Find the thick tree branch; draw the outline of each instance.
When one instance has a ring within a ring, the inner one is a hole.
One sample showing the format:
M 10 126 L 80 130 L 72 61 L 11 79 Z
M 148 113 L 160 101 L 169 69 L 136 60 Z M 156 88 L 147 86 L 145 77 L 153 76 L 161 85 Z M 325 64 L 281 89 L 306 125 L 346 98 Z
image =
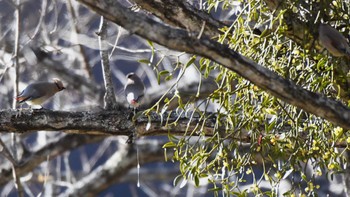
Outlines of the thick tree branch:
M 176 27 L 184 28 L 190 31 L 196 32 L 200 31 L 204 24 L 204 35 L 210 36 L 214 36 L 219 34 L 219 28 L 224 27 L 224 24 L 214 19 L 209 15 L 203 11 L 195 9 L 194 7 L 187 2 L 183 0 L 176 0 L 178 1 L 170 0 L 164 0 L 160 1 L 150 0 L 132 0 L 136 3 L 142 8 L 152 13 L 161 19 L 166 23 Z
M 41 130 L 52 131 L 62 131 L 66 133 L 81 134 L 108 135 L 113 135 L 117 136 L 122 135 L 129 136 L 134 131 L 136 131 L 136 135 L 143 136 L 168 135 L 170 133 L 176 136 L 182 136 L 191 133 L 191 135 L 198 135 L 203 134 L 207 136 L 211 136 L 215 134 L 215 132 L 224 132 L 226 128 L 219 128 L 215 129 L 215 118 L 207 118 L 204 122 L 201 117 L 195 115 L 192 119 L 185 117 L 178 117 L 180 114 L 173 113 L 168 115 L 164 115 L 167 119 L 165 120 L 156 114 L 150 114 L 149 117 L 141 116 L 134 122 L 128 118 L 131 112 L 126 109 L 119 111 L 83 112 L 52 111 L 46 110 L 36 110 L 32 112 L 31 110 L 23 110 L 20 116 L 18 116 L 18 112 L 13 110 L 4 111 L 0 111 L 0 132 L 11 132 L 24 133 Z M 248 143 L 250 139 L 247 131 L 235 133 L 232 137 Z
M 227 45 L 223 45 L 205 37 L 198 39 L 196 37 L 190 36 L 188 32 L 181 29 L 176 29 L 158 22 L 150 18 L 143 14 L 133 12 L 125 8 L 118 1 L 109 2 L 102 0 L 95 1 L 91 0 L 79 0 L 83 3 L 98 13 L 102 15 L 107 19 L 127 29 L 131 32 L 169 48 L 203 56 L 212 60 L 237 73 L 266 91 L 288 103 L 298 107 L 306 111 L 328 120 L 346 129 L 350 129 L 350 110 L 346 106 L 339 102 L 321 95 L 308 91 L 296 85 L 291 81 L 283 78 L 277 74 L 230 49 Z
M 12 110 L 0 111 L 0 132 L 7 132 L 24 133 L 41 130 L 54 131 L 63 131 L 67 133 L 104 135 L 130 135 L 132 131 L 136 129 L 138 136 L 166 135 L 170 132 L 174 135 L 184 136 L 187 130 L 199 132 L 198 125 L 205 124 L 201 131 L 210 136 L 214 134 L 215 119 L 209 119 L 203 122 L 199 116 L 197 116 L 191 119 L 184 117 L 179 118 L 177 114 L 169 114 L 167 121 L 167 126 L 161 117 L 155 114 L 149 116 L 149 118 L 144 116 L 138 117 L 135 123 L 128 119 L 131 112 L 125 109 L 120 111 L 80 112 L 57 111 L 43 110 L 23 110 L 19 117 L 17 111 Z M 175 125 L 170 123 L 177 121 Z M 199 133 L 194 133 L 194 135 L 199 135 Z
M 0 111 L 0 132 L 7 133 L 5 132 L 26 133 L 39 130 L 54 131 L 61 131 L 72 134 L 81 134 L 106 135 L 121 136 L 119 135 L 129 136 L 134 130 L 138 136 L 155 136 L 171 134 L 177 136 L 191 135 L 195 136 L 199 135 L 212 136 L 218 132 L 223 133 L 221 137 L 225 137 L 249 143 L 250 139 L 249 131 L 235 128 L 225 128 L 224 126 L 216 127 L 216 117 L 212 114 L 207 114 L 206 119 L 195 112 L 191 118 L 175 112 L 168 114 L 164 114 L 163 118 L 153 112 L 147 116 L 139 116 L 134 122 L 127 117 L 133 112 L 123 109 L 119 111 L 115 110 L 114 111 L 86 112 L 52 111 L 48 110 L 23 110 L 19 117 L 17 111 L 12 110 Z M 237 131 L 230 134 L 224 134 L 226 129 L 237 130 Z
M 159 1 L 153 0 L 132 0 L 136 3 L 143 9 L 147 10 L 153 14 L 158 17 L 166 23 L 172 25 L 176 27 L 183 28 L 197 32 L 199 32 L 205 20 L 205 29 L 204 31 L 205 35 L 213 36 L 220 33 L 219 28 L 221 28 L 225 25 L 222 22 L 214 19 L 207 13 L 196 9 L 191 5 L 184 0 L 175 1 L 169 0 L 163 0 Z M 312 39 L 305 39 L 305 36 L 309 36 L 311 35 L 304 32 L 310 32 L 312 33 L 310 25 L 296 19 L 296 17 L 292 14 L 286 13 L 284 14 L 285 22 L 289 25 L 289 29 L 286 32 L 286 36 L 296 42 L 300 45 L 306 45 L 305 40 L 309 40 L 309 44 L 313 43 L 316 40 Z M 275 16 L 279 14 L 282 7 L 277 7 L 282 3 L 278 0 L 264 0 L 268 7 Z M 311 46 L 315 46 L 319 49 L 322 48 L 318 45 L 309 45 Z M 278 25 L 274 25 L 272 30 L 273 32 Z
M 89 112 L 75 112 L 61 111 L 39 110 L 23 110 L 19 116 L 18 111 L 12 110 L 0 111 L 0 131 L 5 132 L 12 132 L 23 133 L 40 130 L 57 131 L 64 131 L 67 133 L 92 134 L 107 135 L 128 135 L 130 131 L 129 130 L 133 127 L 133 123 L 127 119 L 128 114 L 127 112 L 113 111 Z
M 61 111 L 39 110 L 30 111 L 24 109 L 19 117 L 17 111 L 12 110 L 0 111 L 0 132 L 4 133 L 9 132 L 26 133 L 39 130 L 56 131 L 62 131 L 66 133 L 80 134 L 109 135 L 119 136 L 122 135 L 129 136 L 135 129 L 138 136 L 155 136 L 171 134 L 175 136 L 194 135 L 198 135 L 213 136 L 218 132 L 222 133 L 221 138 L 233 139 L 248 143 L 250 142 L 250 132 L 246 130 L 237 128 L 216 127 L 216 117 L 212 114 L 208 114 L 205 118 L 195 113 L 191 118 L 174 112 L 169 114 L 164 114 L 163 118 L 153 112 L 147 116 L 139 116 L 134 122 L 127 117 L 133 112 L 122 108 L 122 110 L 91 112 L 73 112 Z M 302 132 L 299 137 L 306 139 L 308 132 Z M 281 132 L 291 130 L 287 127 L 279 130 Z M 342 147 L 347 145 L 343 143 L 338 143 L 337 146 Z M 261 133 L 264 134 L 264 125 L 261 125 Z M 227 129 L 233 131 L 225 135 Z

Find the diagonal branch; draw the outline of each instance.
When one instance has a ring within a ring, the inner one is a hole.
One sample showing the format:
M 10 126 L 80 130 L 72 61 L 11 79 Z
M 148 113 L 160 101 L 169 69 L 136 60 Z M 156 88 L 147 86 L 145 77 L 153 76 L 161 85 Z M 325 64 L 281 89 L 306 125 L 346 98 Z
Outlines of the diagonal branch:
M 205 22 L 204 30 L 204 34 L 208 36 L 215 36 L 220 33 L 219 28 L 224 27 L 224 24 L 216 20 L 204 11 L 195 9 L 192 5 L 184 0 L 176 0 L 178 1 L 170 0 L 164 0 L 160 1 L 150 0 L 132 0 L 143 9 L 147 10 L 153 14 L 158 17 L 166 23 L 173 26 L 183 28 L 195 32 L 199 32 L 203 26 L 203 22 Z
M 75 10 L 73 7 L 71 0 L 67 0 L 67 6 L 68 12 L 70 15 L 72 19 L 71 21 L 71 25 L 72 29 L 76 34 L 80 34 L 80 30 L 76 22 L 77 18 L 77 15 Z M 93 76 L 91 68 L 89 64 L 89 62 L 88 57 L 84 48 L 82 45 L 78 45 L 78 49 L 81 54 L 83 61 L 82 60 L 83 66 L 83 67 L 88 75 L 89 79 L 93 79 Z
M 235 72 L 275 96 L 290 104 L 298 107 L 308 112 L 328 120 L 343 128 L 350 129 L 350 109 L 340 102 L 304 89 L 296 85 L 291 81 L 283 78 L 276 73 L 260 65 L 232 50 L 228 46 L 216 42 L 205 37 L 198 39 L 190 35 L 187 31 L 180 29 L 171 27 L 156 21 L 143 14 L 130 11 L 117 1 L 108 1 L 100 0 L 96 1 L 90 0 L 79 0 L 97 13 L 102 15 L 107 19 L 123 27 L 131 32 L 174 50 L 183 51 L 190 53 L 199 55 L 210 59 Z
M 97 194 L 106 189 L 117 182 L 120 182 L 124 175 L 128 173 L 130 169 L 134 168 L 137 164 L 137 156 L 135 148 L 137 148 L 132 145 L 127 145 L 119 143 L 121 147 L 119 147 L 117 152 L 112 155 L 105 163 L 97 168 L 89 174 L 78 181 L 74 183 L 73 187 L 69 189 L 64 193 L 59 196 L 97 196 Z M 151 140 L 149 141 L 142 141 L 142 144 L 138 145 L 141 153 L 139 158 L 142 163 L 146 163 L 159 161 L 164 162 L 164 151 L 162 147 L 164 143 L 163 141 L 157 141 Z M 167 151 L 167 157 L 171 157 L 173 153 L 172 151 Z

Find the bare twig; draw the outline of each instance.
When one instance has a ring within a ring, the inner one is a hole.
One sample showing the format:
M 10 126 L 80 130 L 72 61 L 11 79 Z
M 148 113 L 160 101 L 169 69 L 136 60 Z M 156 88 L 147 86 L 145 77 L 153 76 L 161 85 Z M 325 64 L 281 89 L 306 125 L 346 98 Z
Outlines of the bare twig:
M 23 197 L 24 196 L 24 192 L 22 184 L 20 180 L 20 177 L 18 173 L 17 174 L 17 170 L 15 164 L 12 163 L 11 168 L 12 166 L 12 172 L 13 172 L 12 174 L 15 181 L 15 187 L 17 188 L 17 192 L 19 197 Z
M 15 74 L 14 91 L 14 97 L 16 97 L 18 95 L 19 91 L 18 85 L 19 81 L 19 47 L 21 27 L 20 22 L 21 22 L 20 15 L 20 0 L 17 0 L 16 5 L 16 9 L 15 13 L 16 19 L 16 24 L 15 41 L 14 52 L 13 56 L 15 61 L 14 68 L 15 66 Z M 16 109 L 17 105 L 17 101 L 15 98 L 13 101 L 13 109 Z
M 18 164 L 16 160 L 15 160 L 11 154 L 11 153 L 8 149 L 6 145 L 2 140 L 0 137 L 0 143 L 1 147 L 2 147 L 0 152 L 2 152 L 3 156 L 7 159 L 13 164 L 16 165 Z
M 207 22 L 203 21 L 203 24 L 199 34 L 197 37 L 197 39 L 200 39 L 204 31 L 204 30 L 206 23 Z
M 111 77 L 111 73 L 108 55 L 108 51 L 106 48 L 104 41 L 106 40 L 107 34 L 107 21 L 103 19 L 105 18 L 101 15 L 100 26 L 98 32 L 97 32 L 99 39 L 100 48 L 101 62 L 104 80 L 105 87 L 106 93 L 105 91 L 104 102 L 104 108 L 107 109 L 113 109 L 117 107 L 116 105 L 116 101 Z
M 70 14 L 72 19 L 71 20 L 71 25 L 73 29 L 73 31 L 72 33 L 76 35 L 76 34 L 80 34 L 80 31 L 76 21 L 77 19 L 76 13 L 72 5 L 72 4 L 71 0 L 67 0 L 67 5 L 68 11 Z M 83 59 L 83 66 L 90 79 L 93 79 L 93 76 L 90 65 L 89 66 L 89 61 L 84 48 L 83 49 L 82 45 L 78 45 L 79 49 L 80 52 Z
M 18 86 L 19 82 L 19 65 L 20 67 L 19 60 L 19 52 L 20 42 L 21 22 L 21 4 L 20 0 L 16 0 L 16 8 L 15 13 L 16 19 L 16 23 L 15 44 L 14 53 L 15 65 L 14 63 L 15 70 L 15 74 L 14 93 L 14 97 L 15 97 L 19 94 L 19 90 Z M 20 178 L 17 173 L 16 168 L 16 163 L 12 162 L 13 173 L 13 177 L 15 181 L 15 185 L 17 189 L 18 195 L 19 197 L 23 197 L 24 195 L 23 187 L 21 183 Z M 18 140 L 19 140 L 17 135 L 16 133 L 12 133 L 11 135 L 12 139 L 12 143 L 13 157 L 15 161 L 19 161 L 19 157 L 17 149 Z M 17 105 L 17 101 L 15 98 L 13 101 L 13 109 L 16 109 Z M 6 147 L 4 147 L 5 151 Z
M 32 35 L 28 37 L 30 37 L 30 41 L 29 39 L 26 44 L 28 43 L 35 38 L 36 35 L 38 35 L 38 33 L 41 28 L 42 22 L 46 14 L 47 2 L 47 0 L 43 0 L 41 4 L 41 15 L 40 15 L 38 23 Z

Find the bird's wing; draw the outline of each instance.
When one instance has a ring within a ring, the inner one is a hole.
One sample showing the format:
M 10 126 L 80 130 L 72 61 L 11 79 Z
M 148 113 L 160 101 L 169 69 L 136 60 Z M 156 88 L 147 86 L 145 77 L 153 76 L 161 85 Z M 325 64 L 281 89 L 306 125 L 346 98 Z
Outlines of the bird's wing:
M 32 84 L 22 91 L 22 92 L 17 98 L 17 100 L 20 100 L 21 102 L 33 100 L 41 97 L 45 94 L 41 91 L 39 90 L 44 90 L 44 88 L 41 88 L 42 84 Z

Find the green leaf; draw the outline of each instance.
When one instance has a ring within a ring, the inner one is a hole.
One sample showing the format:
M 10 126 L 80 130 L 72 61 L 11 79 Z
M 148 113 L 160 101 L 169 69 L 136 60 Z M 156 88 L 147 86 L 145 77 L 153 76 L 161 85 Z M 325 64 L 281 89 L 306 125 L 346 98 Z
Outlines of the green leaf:
M 169 140 L 172 141 L 178 141 L 179 139 L 173 135 L 169 133 L 168 136 Z
M 141 59 L 137 61 L 140 63 L 150 64 L 151 62 L 147 59 Z
M 192 56 L 190 60 L 185 64 L 185 68 L 186 68 L 192 64 L 196 59 L 196 56 Z
M 177 186 L 179 182 L 181 179 L 182 178 L 184 177 L 181 175 L 177 175 L 179 176 L 176 176 L 173 182 L 173 186 Z
M 172 141 L 165 143 L 163 146 L 163 148 L 171 148 L 176 147 L 176 144 L 173 142 Z
M 172 79 L 173 77 L 173 75 L 169 75 L 165 77 L 165 80 L 168 81 Z
M 274 119 L 268 126 L 267 131 L 270 131 L 275 127 L 276 123 L 276 119 Z
M 149 40 L 147 40 L 148 44 L 153 48 L 154 48 L 153 42 Z
M 159 73 L 160 76 L 164 75 L 169 74 L 169 71 L 165 70 L 161 71 Z
M 169 98 L 165 98 L 164 101 L 164 103 L 169 103 L 170 99 L 169 101 Z
M 165 162 L 168 162 L 167 151 L 166 147 L 164 150 L 164 154 Z
M 157 73 L 157 83 L 160 84 L 160 75 L 161 74 Z M 158 72 L 158 71 L 157 70 L 157 72 Z
M 213 191 L 214 192 L 221 191 L 223 189 L 219 187 L 214 187 L 216 188 L 211 188 L 207 191 Z M 238 192 L 237 194 L 239 194 Z
M 301 178 L 306 181 L 307 179 L 307 177 L 304 173 L 303 175 L 302 173 Z
M 200 183 L 199 178 L 200 177 L 196 174 L 194 177 L 195 186 L 199 187 L 197 186 L 199 186 L 199 181 Z

